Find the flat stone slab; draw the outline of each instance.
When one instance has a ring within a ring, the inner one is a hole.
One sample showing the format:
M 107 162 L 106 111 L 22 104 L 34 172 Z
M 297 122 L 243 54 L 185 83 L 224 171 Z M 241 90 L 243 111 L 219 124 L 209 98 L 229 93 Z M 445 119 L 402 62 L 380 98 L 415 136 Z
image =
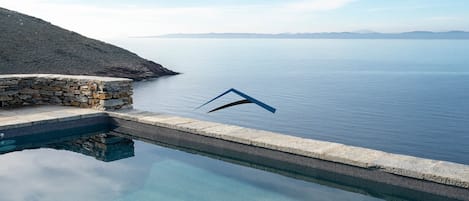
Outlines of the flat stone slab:
M 130 109 L 111 112 L 107 112 L 111 117 L 163 127 L 224 140 L 283 152 L 338 163 L 368 169 L 372 171 L 381 171 L 400 176 L 429 181 L 442 184 L 464 188 L 469 190 L 469 166 L 450 162 L 433 160 L 403 155 L 388 153 L 381 151 L 329 142 L 303 138 L 265 131 L 199 120 L 168 115 L 135 110 Z
M 123 78 L 106 77 L 96 76 L 73 75 L 69 75 L 51 74 L 2 74 L 1 76 L 0 74 L 0 79 L 9 78 L 7 79 L 14 78 L 43 78 L 47 79 L 49 78 L 62 79 L 66 79 L 87 80 L 97 80 L 106 82 L 121 81 L 127 81 L 131 82 L 132 80 L 131 79 Z
M 0 130 L 4 130 L 40 124 L 63 121 L 74 120 L 91 117 L 98 116 L 104 116 L 108 115 L 104 112 L 92 109 L 88 109 L 72 107 L 62 106 L 29 106 L 31 107 L 26 107 L 11 109 L 0 109 Z

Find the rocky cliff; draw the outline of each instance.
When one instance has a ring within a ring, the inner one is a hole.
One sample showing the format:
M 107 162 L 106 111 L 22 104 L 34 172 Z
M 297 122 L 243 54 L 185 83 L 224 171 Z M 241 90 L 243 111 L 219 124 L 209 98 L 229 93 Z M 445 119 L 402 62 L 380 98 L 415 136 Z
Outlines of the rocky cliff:
M 167 69 L 156 63 L 142 58 L 131 52 L 113 45 L 96 40 L 88 38 L 74 32 L 66 30 L 40 19 L 5 9 L 0 8 L 0 74 L 44 73 L 84 75 L 92 75 L 129 78 L 139 80 L 167 75 L 173 75 L 177 73 Z

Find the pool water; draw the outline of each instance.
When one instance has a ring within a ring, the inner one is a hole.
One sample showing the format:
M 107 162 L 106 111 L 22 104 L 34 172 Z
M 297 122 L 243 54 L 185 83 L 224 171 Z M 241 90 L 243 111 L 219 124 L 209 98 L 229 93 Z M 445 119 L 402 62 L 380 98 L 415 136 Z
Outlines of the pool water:
M 73 201 L 77 200 L 102 201 L 192 200 L 302 200 L 381 200 L 362 192 L 358 193 L 353 190 L 346 190 L 328 185 L 301 180 L 275 173 L 224 161 L 201 155 L 148 143 L 107 134 L 89 135 L 71 136 L 60 139 L 35 141 L 34 137 L 10 139 L 4 146 L 14 145 L 16 149 L 2 151 L 0 157 L 0 195 L 1 201 Z

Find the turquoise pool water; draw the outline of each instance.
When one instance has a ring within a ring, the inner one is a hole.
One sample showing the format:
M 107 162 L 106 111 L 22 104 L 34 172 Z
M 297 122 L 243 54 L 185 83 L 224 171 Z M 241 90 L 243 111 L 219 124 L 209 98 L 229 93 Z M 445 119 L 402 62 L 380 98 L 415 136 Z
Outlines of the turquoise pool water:
M 15 144 L 17 150 L 12 152 L 2 151 L 0 157 L 0 197 L 2 201 L 73 201 L 78 200 L 101 201 L 190 200 L 211 200 L 215 201 L 224 200 L 270 200 L 359 200 L 363 201 L 380 200 L 365 193 L 358 193 L 353 190 L 346 190 L 328 185 L 301 180 L 262 170 L 231 163 L 196 154 L 168 148 L 135 140 L 101 134 L 92 136 L 78 137 L 70 136 L 60 140 L 54 139 L 47 140 L 43 138 L 34 141 L 34 137 L 9 139 L 8 145 Z

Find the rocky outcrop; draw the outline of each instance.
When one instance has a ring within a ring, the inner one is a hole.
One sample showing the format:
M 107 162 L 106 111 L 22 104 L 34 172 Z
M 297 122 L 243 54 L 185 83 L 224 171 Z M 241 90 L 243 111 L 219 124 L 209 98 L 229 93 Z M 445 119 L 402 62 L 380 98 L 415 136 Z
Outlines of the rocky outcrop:
M 57 74 L 90 75 L 131 78 L 135 80 L 139 80 L 167 75 L 173 75 L 177 73 L 167 69 L 156 63 L 142 58 L 135 54 L 119 47 L 96 40 L 85 37 L 74 32 L 63 29 L 40 19 L 5 9 L 0 8 L 0 74 L 12 74 L 35 73 Z

